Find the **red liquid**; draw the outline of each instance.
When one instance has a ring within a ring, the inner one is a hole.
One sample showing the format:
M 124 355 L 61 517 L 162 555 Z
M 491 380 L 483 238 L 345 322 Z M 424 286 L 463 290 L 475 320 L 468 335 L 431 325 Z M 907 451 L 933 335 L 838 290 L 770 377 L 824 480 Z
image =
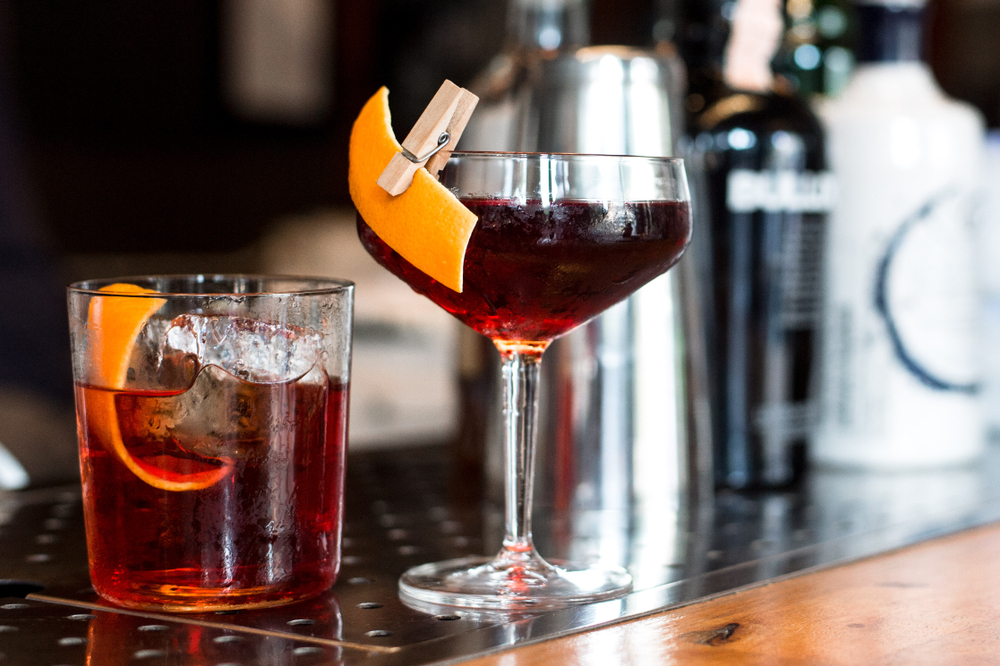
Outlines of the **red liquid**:
M 680 257 L 691 235 L 689 204 L 676 202 L 633 202 L 611 208 L 600 202 L 566 201 L 543 208 L 538 201 L 519 205 L 503 200 L 462 200 L 479 219 L 469 243 L 464 264 L 464 290 L 460 294 L 442 285 L 414 267 L 385 244 L 359 216 L 358 221 L 359 236 L 368 251 L 388 270 L 475 330 L 491 338 L 510 341 L 551 341 L 604 311 L 671 267 Z
M 100 596 L 130 607 L 175 610 L 204 610 L 281 604 L 318 594 L 332 585 L 339 570 L 347 412 L 347 386 L 316 380 L 317 370 L 295 383 L 248 384 L 210 367 L 201 373 L 193 388 L 211 397 L 195 405 L 185 393 L 111 391 L 80 385 L 76 386 L 88 545 L 92 583 Z M 87 404 L 99 401 L 99 393 L 113 393 L 123 444 L 136 459 L 183 475 L 219 467 L 219 456 L 233 462 L 232 472 L 217 482 L 200 490 L 174 491 L 158 489 L 140 479 L 118 459 L 95 417 L 88 423 Z M 179 405 L 182 399 L 207 411 L 200 415 Z M 233 418 L 216 418 L 225 411 Z

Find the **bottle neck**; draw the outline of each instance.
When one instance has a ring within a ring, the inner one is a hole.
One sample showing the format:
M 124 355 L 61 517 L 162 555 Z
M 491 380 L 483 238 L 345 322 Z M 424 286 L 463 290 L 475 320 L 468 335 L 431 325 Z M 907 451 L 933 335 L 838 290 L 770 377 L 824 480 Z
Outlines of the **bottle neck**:
M 861 4 L 856 7 L 858 20 L 859 44 L 856 53 L 858 63 L 909 62 L 921 60 L 922 50 L 923 7 L 874 4 Z
M 674 44 L 678 39 L 678 19 L 680 0 L 655 0 L 654 19 L 652 30 L 652 36 L 654 44 Z
M 730 22 L 720 0 L 679 0 L 680 6 L 677 37 L 676 38 L 680 53 L 688 70 L 689 93 L 695 101 L 688 103 L 689 108 L 693 106 L 700 109 L 706 95 L 714 98 L 714 92 L 721 81 L 723 56 L 729 35 Z
M 509 48 L 520 50 L 541 50 L 552 51 L 590 44 L 589 0 L 510 0 L 508 6 L 508 19 L 507 34 L 510 41 Z
M 784 30 L 780 0 L 737 0 L 733 13 L 730 34 L 725 50 L 722 68 L 723 79 L 727 86 L 739 90 L 762 92 L 769 91 L 774 81 L 770 63 L 778 48 Z

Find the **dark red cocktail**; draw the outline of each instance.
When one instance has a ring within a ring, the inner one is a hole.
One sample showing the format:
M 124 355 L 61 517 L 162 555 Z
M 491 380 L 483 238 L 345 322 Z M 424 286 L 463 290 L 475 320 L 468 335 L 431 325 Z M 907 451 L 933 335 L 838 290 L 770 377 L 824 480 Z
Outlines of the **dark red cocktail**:
M 560 201 L 544 207 L 538 200 L 521 203 L 494 199 L 462 199 L 463 204 L 479 217 L 466 251 L 463 292 L 458 293 L 438 283 L 390 249 L 359 216 L 358 221 L 359 236 L 367 249 L 380 263 L 411 286 L 475 330 L 493 339 L 512 341 L 550 341 L 606 310 L 673 265 L 682 254 L 691 234 L 689 205 L 685 202 L 659 201 L 610 205 L 602 202 Z

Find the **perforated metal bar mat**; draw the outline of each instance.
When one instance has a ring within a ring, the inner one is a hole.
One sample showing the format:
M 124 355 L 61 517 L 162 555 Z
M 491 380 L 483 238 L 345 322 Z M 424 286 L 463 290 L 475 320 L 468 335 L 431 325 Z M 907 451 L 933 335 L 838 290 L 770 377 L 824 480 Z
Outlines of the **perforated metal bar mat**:
M 172 614 L 128 611 L 109 605 L 94 594 L 88 577 L 80 492 L 78 486 L 0 494 L 0 666 L 11 664 L 358 664 L 384 666 L 454 662 L 520 644 L 610 624 L 766 580 L 869 555 L 980 524 L 1000 520 L 1000 456 L 994 447 L 985 463 L 974 468 L 917 474 L 816 473 L 797 491 L 748 495 L 721 493 L 711 506 L 695 507 L 679 516 L 641 517 L 610 513 L 568 514 L 537 510 L 534 525 L 543 555 L 589 557 L 611 554 L 631 568 L 637 590 L 623 599 L 533 616 L 501 617 L 445 608 L 426 613 L 403 606 L 396 593 L 396 579 L 409 565 L 493 551 L 499 542 L 499 512 L 475 500 L 469 488 L 455 479 L 446 447 L 428 447 L 353 455 L 349 462 L 343 567 L 335 588 L 317 599 L 275 609 L 201 614 Z

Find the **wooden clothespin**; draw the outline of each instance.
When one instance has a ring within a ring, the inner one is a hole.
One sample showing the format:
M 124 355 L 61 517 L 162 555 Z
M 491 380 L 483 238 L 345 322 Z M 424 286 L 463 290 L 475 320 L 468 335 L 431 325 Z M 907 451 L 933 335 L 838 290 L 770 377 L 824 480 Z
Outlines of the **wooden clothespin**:
M 378 185 L 395 197 L 409 188 L 416 170 L 424 166 L 434 175 L 443 167 L 465 128 L 479 98 L 467 90 L 446 80 L 432 99 L 402 143 L 403 151 L 395 154 L 377 180 Z

